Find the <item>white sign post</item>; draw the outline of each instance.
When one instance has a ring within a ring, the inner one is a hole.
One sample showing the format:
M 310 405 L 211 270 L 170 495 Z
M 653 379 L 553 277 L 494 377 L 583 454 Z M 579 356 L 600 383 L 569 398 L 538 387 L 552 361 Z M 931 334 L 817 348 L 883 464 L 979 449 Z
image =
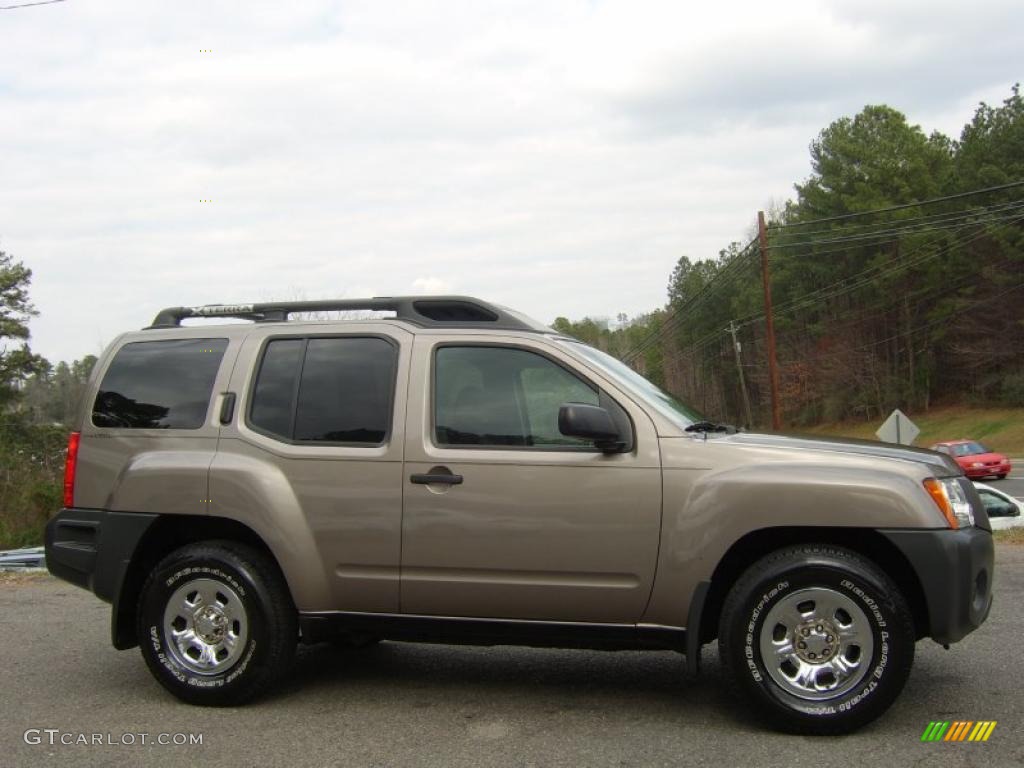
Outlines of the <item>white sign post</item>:
M 881 441 L 911 446 L 921 431 L 900 409 L 895 409 L 878 430 L 874 433 Z

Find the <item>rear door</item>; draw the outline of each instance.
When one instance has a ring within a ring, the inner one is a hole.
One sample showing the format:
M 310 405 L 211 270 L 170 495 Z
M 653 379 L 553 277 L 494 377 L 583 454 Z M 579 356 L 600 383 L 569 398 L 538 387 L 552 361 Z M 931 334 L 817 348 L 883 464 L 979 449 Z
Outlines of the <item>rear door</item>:
M 245 522 L 267 542 L 281 563 L 298 608 L 307 611 L 339 610 L 396 613 L 399 608 L 399 574 L 402 477 L 406 392 L 412 335 L 396 325 L 370 323 L 332 333 L 315 327 L 296 334 L 285 327 L 257 329 L 247 338 L 230 384 L 238 399 L 235 417 L 224 428 L 211 472 L 211 513 Z
M 401 610 L 409 614 L 620 623 L 638 622 L 647 603 L 653 581 L 661 517 L 661 478 L 655 429 L 643 411 L 592 372 L 581 371 L 570 357 L 539 339 L 487 336 L 474 343 L 465 337 L 422 334 L 416 337 L 412 367 L 403 488 Z M 601 403 L 609 397 L 628 413 L 635 435 L 633 451 L 606 456 L 588 443 L 559 435 L 557 412 L 563 401 Z M 422 474 L 460 476 L 461 483 L 423 482 Z

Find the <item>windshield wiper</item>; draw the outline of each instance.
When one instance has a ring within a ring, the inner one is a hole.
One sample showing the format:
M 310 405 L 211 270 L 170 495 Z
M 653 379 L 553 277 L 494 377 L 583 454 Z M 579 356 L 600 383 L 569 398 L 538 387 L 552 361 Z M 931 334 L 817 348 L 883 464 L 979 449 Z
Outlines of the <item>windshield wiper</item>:
M 713 433 L 736 434 L 739 430 L 735 426 L 723 423 L 716 423 L 708 421 L 699 421 L 685 428 L 685 432 L 696 433 Z

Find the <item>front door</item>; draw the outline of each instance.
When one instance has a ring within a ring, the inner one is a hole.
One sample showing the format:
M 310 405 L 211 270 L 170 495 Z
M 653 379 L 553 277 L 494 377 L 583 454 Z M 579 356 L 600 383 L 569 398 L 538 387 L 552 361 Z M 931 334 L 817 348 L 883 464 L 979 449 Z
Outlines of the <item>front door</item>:
M 410 392 L 419 393 L 408 402 L 404 475 L 400 607 L 407 614 L 589 622 L 634 623 L 642 616 L 651 591 L 658 548 L 661 513 L 661 480 L 657 441 L 653 424 L 643 411 L 610 384 L 547 341 L 512 338 L 475 343 L 423 334 L 414 342 Z M 587 442 L 559 434 L 557 412 L 564 401 L 609 405 L 608 397 L 628 414 L 635 433 L 631 452 L 606 455 Z

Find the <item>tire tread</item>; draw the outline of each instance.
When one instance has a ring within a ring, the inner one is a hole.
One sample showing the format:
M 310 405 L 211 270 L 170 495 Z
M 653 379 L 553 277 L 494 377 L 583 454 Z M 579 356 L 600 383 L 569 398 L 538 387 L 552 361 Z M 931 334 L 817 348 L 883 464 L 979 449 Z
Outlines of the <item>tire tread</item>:
M 760 717 L 778 730 L 801 735 L 838 735 L 851 732 L 882 714 L 901 691 L 909 675 L 912 664 L 915 633 L 912 615 L 904 597 L 892 579 L 871 560 L 855 551 L 836 545 L 808 543 L 781 548 L 763 557 L 748 568 L 729 590 L 722 609 L 719 630 L 719 654 L 728 692 L 737 700 L 742 701 Z M 741 681 L 748 670 L 734 666 L 729 649 L 730 644 L 739 640 L 741 633 L 734 629 L 736 617 L 742 615 L 745 601 L 757 584 L 778 567 L 810 565 L 823 559 L 844 564 L 852 574 L 865 573 L 880 584 L 888 601 L 892 602 L 892 612 L 901 625 L 897 628 L 904 642 L 909 641 L 908 662 L 891 670 L 887 679 L 890 695 L 874 699 L 864 706 L 834 717 L 810 716 L 795 712 L 785 713 L 778 707 L 759 706 Z

